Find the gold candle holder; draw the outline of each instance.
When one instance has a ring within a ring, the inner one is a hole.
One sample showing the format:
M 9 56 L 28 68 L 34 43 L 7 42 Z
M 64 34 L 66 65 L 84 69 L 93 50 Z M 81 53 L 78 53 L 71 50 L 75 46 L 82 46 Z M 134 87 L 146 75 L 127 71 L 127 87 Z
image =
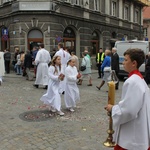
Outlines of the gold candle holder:
M 109 129 L 107 130 L 108 136 L 108 137 L 104 143 L 103 142 L 104 146 L 109 147 L 114 147 L 116 145 L 113 141 L 113 135 L 114 131 L 112 126 L 113 124 L 111 114 L 112 113 L 108 113 L 109 119 Z M 111 82 L 108 82 L 108 88 L 109 86 L 108 95 L 108 104 L 114 105 L 115 101 L 115 84 L 112 80 Z

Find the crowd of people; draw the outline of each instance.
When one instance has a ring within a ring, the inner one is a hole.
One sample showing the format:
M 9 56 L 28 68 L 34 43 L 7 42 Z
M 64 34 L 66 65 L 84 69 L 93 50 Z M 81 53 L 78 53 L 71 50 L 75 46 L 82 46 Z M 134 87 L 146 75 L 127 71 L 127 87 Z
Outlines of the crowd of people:
M 64 50 L 62 43 L 58 43 L 58 51 L 55 52 L 52 57 L 51 57 L 49 52 L 44 48 L 44 44 L 40 44 L 38 50 L 34 46 L 32 54 L 30 50 L 25 53 L 21 52 L 17 49 L 15 51 L 15 56 L 13 61 L 14 69 L 17 75 L 25 75 L 27 80 L 33 80 L 33 76 L 30 70 L 34 65 L 34 72 L 35 80 L 34 87 L 38 88 L 41 86 L 48 91 L 39 99 L 48 107 L 51 112 L 59 114 L 61 116 L 65 115 L 64 114 L 61 109 L 61 95 L 64 95 L 65 107 L 71 112 L 75 112 L 76 102 L 80 100 L 80 94 L 79 89 L 77 85 L 82 85 L 84 77 L 88 76 L 88 82 L 87 86 L 92 86 L 91 65 L 91 58 L 86 49 L 82 54 L 81 68 L 79 65 L 79 60 L 73 51 L 70 54 L 68 49 Z M 105 108 L 109 113 L 112 117 L 113 121 L 113 126 L 115 130 L 114 139 L 116 145 L 114 150 L 150 150 L 150 103 L 149 99 L 150 95 L 150 90 L 147 84 L 150 83 L 150 74 L 149 76 L 150 68 L 150 52 L 148 55 L 146 61 L 146 73 L 145 80 L 139 71 L 139 67 L 144 63 L 145 59 L 145 55 L 143 51 L 139 49 L 128 49 L 124 54 L 124 59 L 123 64 L 125 71 L 129 73 L 128 79 L 124 82 L 122 90 L 122 94 L 120 102 L 116 105 L 112 105 L 108 104 Z M 104 53 L 101 47 L 96 57 L 96 59 L 98 70 L 98 78 L 102 78 L 101 86 L 96 86 L 99 91 L 104 84 L 112 79 L 112 70 L 116 71 L 115 72 L 116 76 L 118 76 L 119 68 L 119 58 L 116 48 L 112 48 L 112 51 L 107 49 Z M 0 52 L 0 85 L 2 82 L 2 77 L 6 73 L 10 73 L 10 67 L 11 55 L 8 49 L 4 52 Z M 119 83 L 117 80 L 116 85 L 116 91 L 119 87 Z M 82 68 L 82 71 L 79 70 Z

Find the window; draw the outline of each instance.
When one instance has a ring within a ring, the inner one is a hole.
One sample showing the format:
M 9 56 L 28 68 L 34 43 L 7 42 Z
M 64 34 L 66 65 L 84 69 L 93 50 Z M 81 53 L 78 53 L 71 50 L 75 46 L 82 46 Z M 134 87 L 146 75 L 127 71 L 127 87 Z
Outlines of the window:
M 130 7 L 126 6 L 124 8 L 124 19 L 127 20 L 129 19 L 129 8 Z
M 145 28 L 143 29 L 144 35 L 144 37 L 147 37 L 148 33 L 147 32 L 147 28 Z
M 117 12 L 116 14 L 116 7 L 117 3 L 114 1 L 112 1 L 112 16 L 116 16 Z
M 84 0 L 80 0 L 80 5 L 83 6 L 84 4 Z
M 74 0 L 74 4 L 76 5 L 80 5 L 80 4 L 79 0 Z
M 94 9 L 95 11 L 99 11 L 99 0 L 94 0 Z
M 139 23 L 139 11 L 137 9 L 135 12 L 135 23 Z

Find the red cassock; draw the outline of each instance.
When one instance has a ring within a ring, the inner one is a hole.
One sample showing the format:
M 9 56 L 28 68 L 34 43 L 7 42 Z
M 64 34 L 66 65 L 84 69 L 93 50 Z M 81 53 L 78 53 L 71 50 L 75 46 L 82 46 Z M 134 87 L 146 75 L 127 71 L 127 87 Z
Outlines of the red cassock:
M 117 144 L 114 148 L 114 150 L 128 150 L 121 147 L 118 145 Z M 150 147 L 147 149 L 150 150 Z

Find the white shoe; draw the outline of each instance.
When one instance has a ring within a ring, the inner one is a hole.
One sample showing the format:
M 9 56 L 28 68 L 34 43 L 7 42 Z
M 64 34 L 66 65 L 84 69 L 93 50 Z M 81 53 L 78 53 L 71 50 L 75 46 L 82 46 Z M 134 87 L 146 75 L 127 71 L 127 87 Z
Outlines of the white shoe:
M 56 111 L 56 109 L 52 108 L 51 107 L 51 112 L 55 113 Z
M 64 113 L 62 111 L 58 111 L 58 115 L 63 116 L 64 116 Z
M 68 109 L 72 112 L 76 111 L 72 108 Z

